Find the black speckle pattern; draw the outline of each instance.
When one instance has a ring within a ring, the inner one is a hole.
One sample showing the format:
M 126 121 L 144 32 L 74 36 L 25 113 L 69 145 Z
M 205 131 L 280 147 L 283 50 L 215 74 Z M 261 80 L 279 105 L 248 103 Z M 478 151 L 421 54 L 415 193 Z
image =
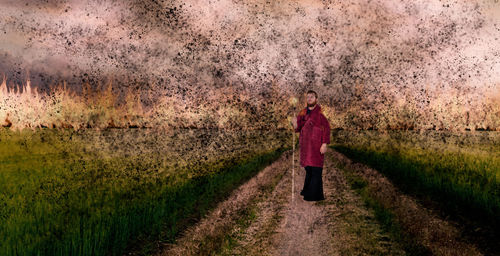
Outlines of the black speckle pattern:
M 500 75 L 499 43 L 500 31 L 500 4 L 496 1 L 399 1 L 395 2 L 359 0 L 355 1 L 252 1 L 224 0 L 196 1 L 164 0 L 94 1 L 9 1 L 0 2 L 0 71 L 7 76 L 9 87 L 25 83 L 28 76 L 33 86 L 45 91 L 64 80 L 80 96 L 86 83 L 95 88 L 111 80 L 119 100 L 124 100 L 128 91 L 137 90 L 145 108 L 151 108 L 167 97 L 176 97 L 194 106 L 207 100 L 207 91 L 216 91 L 215 99 L 225 90 L 231 91 L 256 108 L 268 105 L 269 90 L 273 90 L 283 98 L 299 97 L 303 103 L 303 93 L 308 89 L 316 89 L 334 126 L 370 128 L 394 128 L 404 126 L 449 128 L 458 122 L 461 127 L 493 129 L 500 127 L 500 122 L 495 114 Z M 251 107 L 241 110 L 251 115 Z M 404 124 L 397 123 L 404 118 Z

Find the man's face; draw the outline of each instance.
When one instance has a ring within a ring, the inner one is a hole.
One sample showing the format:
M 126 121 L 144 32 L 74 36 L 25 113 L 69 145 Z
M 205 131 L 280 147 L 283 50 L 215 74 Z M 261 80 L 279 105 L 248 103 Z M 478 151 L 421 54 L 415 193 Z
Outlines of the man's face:
M 312 107 L 316 105 L 317 101 L 317 100 L 314 94 L 307 94 L 307 105 L 308 107 Z

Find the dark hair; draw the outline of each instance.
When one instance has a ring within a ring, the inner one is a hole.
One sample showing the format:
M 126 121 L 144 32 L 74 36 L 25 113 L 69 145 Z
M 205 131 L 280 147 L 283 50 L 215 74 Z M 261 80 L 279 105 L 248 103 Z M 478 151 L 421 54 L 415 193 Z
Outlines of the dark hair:
M 308 90 L 306 94 L 314 94 L 316 99 L 317 97 L 318 99 L 318 96 L 316 92 L 312 90 Z

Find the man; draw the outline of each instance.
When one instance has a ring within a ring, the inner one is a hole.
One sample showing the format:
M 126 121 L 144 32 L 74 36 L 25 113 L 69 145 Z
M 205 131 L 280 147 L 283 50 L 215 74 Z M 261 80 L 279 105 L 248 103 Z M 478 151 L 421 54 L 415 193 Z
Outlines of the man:
M 300 194 L 304 196 L 304 200 L 309 201 L 317 201 L 325 199 L 323 192 L 322 175 L 324 160 L 324 156 L 327 146 L 330 142 L 330 124 L 322 112 L 319 104 L 317 104 L 317 93 L 310 89 L 306 94 L 307 106 L 298 114 L 297 118 L 292 120 L 292 124 L 296 132 L 300 132 L 299 142 L 300 150 L 300 165 L 306 169 L 306 175 L 303 189 Z

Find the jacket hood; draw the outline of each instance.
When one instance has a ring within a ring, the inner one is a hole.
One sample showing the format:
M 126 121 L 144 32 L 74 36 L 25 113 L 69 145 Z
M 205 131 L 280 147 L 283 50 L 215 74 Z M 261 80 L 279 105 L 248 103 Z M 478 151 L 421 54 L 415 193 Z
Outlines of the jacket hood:
M 321 106 L 318 104 L 317 103 L 315 107 L 312 111 L 311 109 L 312 112 L 311 113 L 321 112 Z M 305 109 L 306 113 L 307 113 L 308 106 L 307 108 L 307 105 Z
M 316 104 L 316 107 L 311 111 L 316 112 L 321 112 L 321 106 L 318 104 Z

